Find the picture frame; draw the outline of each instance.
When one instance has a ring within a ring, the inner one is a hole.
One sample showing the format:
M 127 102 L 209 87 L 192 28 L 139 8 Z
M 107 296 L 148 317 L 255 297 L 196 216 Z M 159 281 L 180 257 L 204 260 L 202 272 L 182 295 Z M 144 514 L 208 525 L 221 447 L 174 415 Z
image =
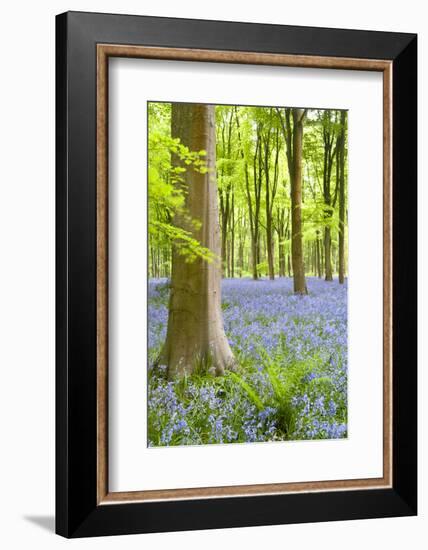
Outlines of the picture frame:
M 68 12 L 56 17 L 56 410 L 56 533 L 66 537 L 78 537 L 342 520 L 416 515 L 417 511 L 417 425 L 416 274 L 417 36 L 413 34 L 103 14 Z M 260 485 L 195 488 L 116 494 L 108 491 L 108 263 L 107 183 L 108 179 L 108 61 L 112 56 L 255 65 L 374 71 L 383 73 L 383 469 L 383 478 Z

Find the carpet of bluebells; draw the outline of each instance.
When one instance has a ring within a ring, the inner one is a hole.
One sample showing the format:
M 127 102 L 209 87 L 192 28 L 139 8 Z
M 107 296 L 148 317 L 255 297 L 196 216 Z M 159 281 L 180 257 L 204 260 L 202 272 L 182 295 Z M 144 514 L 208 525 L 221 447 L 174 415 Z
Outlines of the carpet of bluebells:
M 224 279 L 222 283 L 222 302 L 225 330 L 237 362 L 236 369 L 221 377 L 212 377 L 200 365 L 191 377 L 168 382 L 164 367 L 155 364 L 165 338 L 168 313 L 167 309 L 169 289 L 167 280 L 150 280 L 149 285 L 149 353 L 148 413 L 148 445 L 153 446 L 319 439 L 347 438 L 347 283 L 340 285 L 337 280 L 330 282 L 308 276 L 307 281 L 309 295 L 296 297 L 292 292 L 292 279 L 284 278 L 274 280 Z

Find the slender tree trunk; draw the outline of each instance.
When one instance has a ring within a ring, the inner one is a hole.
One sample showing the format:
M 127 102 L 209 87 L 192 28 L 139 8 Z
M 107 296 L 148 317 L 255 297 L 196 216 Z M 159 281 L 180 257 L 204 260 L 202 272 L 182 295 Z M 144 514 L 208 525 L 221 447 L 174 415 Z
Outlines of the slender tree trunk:
M 225 266 L 223 270 L 222 271 L 222 277 L 230 277 L 230 243 L 229 239 L 226 239 L 226 245 L 225 262 Z
M 284 244 L 285 236 L 285 208 L 281 207 L 276 210 L 276 229 L 278 240 L 278 270 L 280 278 L 285 276 L 285 242 Z
M 267 250 L 268 270 L 269 280 L 275 280 L 274 263 L 273 248 L 272 225 L 272 221 L 269 216 L 267 221 L 266 228 L 266 244 Z
M 252 262 L 251 260 L 252 268 L 252 276 L 254 280 L 258 280 L 257 261 L 258 247 L 257 243 L 253 237 L 251 247 L 252 255 L 251 253 Z
M 251 195 L 249 173 L 241 138 L 239 117 L 237 106 L 235 110 L 238 138 L 241 157 L 244 162 L 245 182 L 245 188 L 248 207 L 251 241 L 251 256 L 252 276 L 255 281 L 259 278 L 257 267 L 258 259 L 259 237 L 259 229 L 261 182 L 261 166 L 260 159 L 258 164 L 259 172 L 257 175 L 257 161 L 261 152 L 260 135 L 259 127 L 257 127 L 257 138 L 255 150 L 253 157 L 253 176 L 254 204 Z
M 231 264 L 230 276 L 234 279 L 235 256 L 235 195 L 232 189 L 232 199 L 231 222 L 231 236 L 230 243 L 231 247 L 230 252 L 230 266 Z
M 345 134 L 346 112 L 342 110 L 341 115 L 341 125 L 340 146 L 338 158 L 339 172 L 339 283 L 343 285 L 345 278 L 345 162 L 344 158 L 345 152 Z
M 242 277 L 242 273 L 244 268 L 244 245 L 242 241 L 243 240 L 241 240 L 238 247 L 238 266 L 239 266 L 238 270 L 239 274 L 239 277 Z
M 293 171 L 291 185 L 291 203 L 292 253 L 292 263 L 294 283 L 294 292 L 297 294 L 307 294 L 307 290 L 305 278 L 303 259 L 302 217 L 302 155 L 303 133 L 303 124 L 304 110 L 293 108 Z
M 291 249 L 294 292 L 297 294 L 307 294 L 307 289 L 305 277 L 303 258 L 302 211 L 302 167 L 303 145 L 303 121 L 305 117 L 305 110 L 295 108 L 291 109 L 286 108 L 284 119 L 279 108 L 277 111 L 281 124 L 286 146 L 287 159 L 291 188 Z M 291 115 L 293 119 L 293 124 L 291 128 Z
M 220 191 L 219 195 L 220 203 L 221 232 L 221 253 L 222 273 L 225 277 L 227 266 L 227 240 L 228 228 L 230 212 L 230 205 L 229 196 L 230 190 L 229 188 L 224 191 Z
M 277 235 L 278 233 L 278 256 L 279 276 L 284 278 L 285 274 L 285 249 L 284 236 L 284 232 L 283 228 L 278 228 Z
M 311 271 L 312 275 L 316 275 L 316 244 L 317 243 L 313 242 L 311 244 L 311 263 L 312 267 Z
M 325 257 L 323 240 L 320 240 L 320 244 L 321 262 L 321 275 L 323 275 L 323 269 L 325 265 Z
M 323 113 L 323 130 L 324 152 L 323 181 L 323 190 L 325 207 L 324 212 L 325 225 L 324 232 L 324 246 L 325 268 L 325 281 L 333 281 L 331 254 L 331 221 L 333 213 L 332 211 L 331 182 L 331 176 L 334 159 L 337 151 L 337 146 L 333 147 L 335 136 L 335 130 L 331 118 L 331 111 L 326 109 Z
M 290 242 L 291 237 L 291 233 L 289 229 L 287 229 L 286 234 L 287 240 L 289 244 L 287 248 L 287 269 L 288 277 L 292 278 L 291 277 L 292 275 L 291 264 L 291 240 Z M 290 218 L 291 218 L 291 214 L 290 213 Z M 291 219 L 290 220 L 291 223 Z
M 333 279 L 332 273 L 331 252 L 331 228 L 327 225 L 324 230 L 324 239 L 325 261 L 325 281 L 332 281 Z
M 273 205 L 276 193 L 278 179 L 279 155 L 279 130 L 276 131 L 274 172 L 272 181 L 270 175 L 271 132 L 270 127 L 265 136 L 264 143 L 265 186 L 265 196 L 266 218 L 266 238 L 267 258 L 269 279 L 274 280 L 275 276 L 273 234 L 273 221 L 272 219 Z
M 317 262 L 317 274 L 320 279 L 322 276 L 322 271 L 321 264 L 322 266 L 321 255 L 321 248 L 319 236 L 319 232 L 317 229 L 316 234 L 316 242 Z
M 217 197 L 217 185 L 215 175 L 215 107 L 211 105 L 176 103 L 172 103 L 172 137 L 177 138 L 192 151 L 205 150 L 208 173 L 202 174 L 188 167 L 184 174 L 185 200 L 188 215 L 191 220 L 199 220 L 201 226 L 197 227 L 184 216 L 177 214 L 173 222 L 187 231 L 205 247 L 209 248 L 216 256 L 215 261 L 209 262 L 199 258 L 190 263 L 177 249 L 173 249 L 171 286 L 167 332 L 165 344 L 159 359 L 159 363 L 167 366 L 169 378 L 191 374 L 197 365 L 202 363 L 208 367 L 210 371 L 218 375 L 223 374 L 225 369 L 233 366 L 234 358 L 224 331 L 221 304 L 221 295 L 220 234 Z M 181 164 L 179 158 L 173 158 L 175 164 Z
M 226 275 L 227 257 L 227 251 L 226 253 L 227 247 L 227 231 L 225 223 L 223 221 L 221 231 L 221 255 L 222 273 L 224 277 Z
M 285 255 L 284 244 L 281 243 L 278 236 L 278 252 L 279 272 L 279 276 L 284 278 L 285 274 Z

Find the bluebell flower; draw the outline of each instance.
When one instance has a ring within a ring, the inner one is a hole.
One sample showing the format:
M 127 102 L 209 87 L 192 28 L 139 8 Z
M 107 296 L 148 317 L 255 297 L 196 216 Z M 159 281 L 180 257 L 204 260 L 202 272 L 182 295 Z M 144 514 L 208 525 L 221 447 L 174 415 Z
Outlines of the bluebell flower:
M 166 380 L 166 366 L 155 365 L 166 336 L 169 285 L 167 280 L 150 280 L 148 291 L 148 406 L 149 446 L 186 444 L 267 441 L 282 439 L 333 439 L 347 437 L 347 285 L 331 284 L 315 278 L 307 277 L 309 296 L 299 297 L 293 295 L 292 279 L 283 278 L 272 281 L 263 279 L 255 283 L 249 279 L 225 279 L 222 283 L 222 296 L 227 305 L 223 312 L 225 331 L 235 355 L 243 365 L 240 374 L 265 404 L 261 411 L 241 387 L 226 377 L 220 391 L 214 379 L 194 380 L 190 378 L 184 388 L 179 382 Z M 265 369 L 269 361 L 274 363 L 280 374 L 300 364 L 307 365 L 307 370 L 301 379 L 295 380 L 289 399 L 292 417 L 285 427 L 274 389 Z

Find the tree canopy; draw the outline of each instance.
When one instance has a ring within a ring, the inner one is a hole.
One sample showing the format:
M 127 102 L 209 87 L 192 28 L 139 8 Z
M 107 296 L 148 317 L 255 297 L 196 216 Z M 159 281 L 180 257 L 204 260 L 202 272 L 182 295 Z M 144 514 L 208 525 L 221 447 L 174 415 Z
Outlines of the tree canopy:
M 298 267 L 293 265 L 293 243 L 301 239 L 301 262 L 304 275 L 315 275 L 330 280 L 337 274 L 343 283 L 347 262 L 347 184 L 347 112 L 338 110 L 303 109 L 225 105 L 217 105 L 215 109 L 216 145 L 216 174 L 218 189 L 219 219 L 221 235 L 221 263 L 223 277 L 250 277 L 257 279 L 266 276 L 270 278 L 292 276 Z M 188 232 L 174 224 L 174 215 L 180 212 L 183 216 L 186 190 L 180 183 L 186 170 L 206 171 L 205 150 L 192 151 L 178 139 L 171 137 L 171 103 L 153 103 L 149 104 L 149 161 L 148 178 L 149 200 L 149 268 L 151 277 L 171 277 L 171 245 L 176 246 L 189 262 L 200 256 L 207 261 L 213 261 L 213 254 Z M 301 197 L 293 196 L 293 179 L 296 167 L 296 128 L 302 124 L 301 165 Z M 300 208 L 298 227 L 293 231 L 293 215 Z M 172 155 L 178 155 L 183 162 L 180 166 L 172 164 Z M 191 222 L 197 226 L 200 220 L 195 219 Z

